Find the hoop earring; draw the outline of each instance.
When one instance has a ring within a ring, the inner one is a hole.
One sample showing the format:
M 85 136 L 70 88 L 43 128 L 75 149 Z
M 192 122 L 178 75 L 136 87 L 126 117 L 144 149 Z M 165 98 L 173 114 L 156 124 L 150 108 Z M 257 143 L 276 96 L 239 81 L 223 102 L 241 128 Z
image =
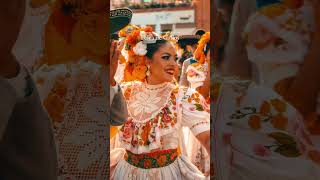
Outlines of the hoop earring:
M 147 75 L 149 77 L 151 74 L 150 69 L 150 65 L 147 65 L 146 77 Z

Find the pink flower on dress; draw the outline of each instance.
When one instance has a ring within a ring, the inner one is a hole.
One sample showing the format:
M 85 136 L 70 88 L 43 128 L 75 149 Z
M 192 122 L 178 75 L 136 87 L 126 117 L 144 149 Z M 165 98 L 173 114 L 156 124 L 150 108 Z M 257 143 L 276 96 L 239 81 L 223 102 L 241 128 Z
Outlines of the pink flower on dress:
M 127 122 L 123 127 L 122 134 L 123 132 L 123 138 L 126 139 L 131 139 L 133 132 L 132 125 L 134 124 L 131 122 Z
M 258 156 L 263 156 L 261 157 L 270 156 L 271 154 L 271 153 L 270 149 L 269 149 L 264 146 L 260 144 L 255 144 L 253 147 L 253 149 L 254 153 Z
M 167 114 L 164 114 L 162 118 L 162 120 L 164 123 L 168 123 L 172 121 L 171 117 Z
M 194 107 L 190 107 L 189 110 L 191 111 L 195 111 L 195 108 Z

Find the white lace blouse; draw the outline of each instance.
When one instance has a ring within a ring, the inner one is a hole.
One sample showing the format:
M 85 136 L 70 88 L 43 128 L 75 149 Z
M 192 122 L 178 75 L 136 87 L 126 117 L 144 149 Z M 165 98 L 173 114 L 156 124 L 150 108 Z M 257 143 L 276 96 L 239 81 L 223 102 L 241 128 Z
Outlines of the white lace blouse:
M 135 82 L 122 84 L 123 91 L 128 105 L 129 119 L 123 126 L 120 131 L 120 140 L 125 149 L 137 154 L 160 150 L 174 149 L 179 147 L 181 126 L 185 126 L 190 128 L 194 135 L 197 135 L 210 129 L 209 118 L 210 117 L 208 105 L 200 94 L 193 89 L 189 88 L 181 88 L 170 83 L 165 83 L 157 85 L 149 85 L 145 83 Z

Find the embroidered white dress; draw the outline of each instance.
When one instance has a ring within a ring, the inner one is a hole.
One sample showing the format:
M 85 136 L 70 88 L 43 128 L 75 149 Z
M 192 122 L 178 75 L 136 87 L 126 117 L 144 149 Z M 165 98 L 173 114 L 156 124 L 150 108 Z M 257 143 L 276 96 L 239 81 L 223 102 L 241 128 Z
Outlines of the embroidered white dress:
M 189 127 L 195 136 L 210 129 L 209 120 L 209 108 L 202 96 L 191 88 L 180 88 L 170 83 L 166 83 L 158 85 L 150 85 L 138 82 L 123 83 L 123 90 L 128 104 L 129 116 L 128 120 L 122 127 L 119 132 L 120 141 L 123 148 L 113 150 L 110 155 L 111 161 L 111 178 L 117 180 L 140 179 L 138 180 L 153 179 L 169 180 L 180 179 L 205 179 L 206 177 L 184 156 L 180 156 L 172 163 L 164 167 L 149 169 L 145 169 L 134 166 L 127 162 L 124 158 L 126 150 L 135 154 L 141 154 L 179 148 L 184 148 L 181 142 L 181 127 Z M 161 164 L 161 159 L 155 163 Z
M 215 123 L 214 131 L 215 135 L 215 166 L 216 178 L 220 180 L 298 180 L 302 179 L 315 180 L 320 179 L 320 168 L 319 164 L 320 150 L 315 146 L 316 142 L 305 127 L 302 117 L 297 110 L 272 89 L 281 80 L 296 75 L 300 64 L 302 64 L 310 43 L 309 35 L 312 30 L 312 9 L 306 0 L 302 8 L 295 10 L 286 10 L 282 15 L 271 18 L 258 11 L 249 18 L 245 32 L 248 42 L 246 47 L 250 61 L 258 67 L 259 79 L 258 84 L 247 81 L 242 81 L 231 78 L 222 80 L 216 83 L 219 94 L 216 98 L 215 111 L 214 115 Z

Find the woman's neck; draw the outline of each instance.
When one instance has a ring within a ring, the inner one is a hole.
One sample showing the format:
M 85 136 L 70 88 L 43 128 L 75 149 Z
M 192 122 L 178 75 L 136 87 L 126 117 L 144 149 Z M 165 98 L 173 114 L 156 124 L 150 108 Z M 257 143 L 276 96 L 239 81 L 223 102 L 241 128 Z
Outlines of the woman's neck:
M 150 78 L 147 77 L 146 80 L 147 84 L 152 85 L 157 85 L 161 84 L 166 83 L 166 82 L 158 80 L 157 80 Z

